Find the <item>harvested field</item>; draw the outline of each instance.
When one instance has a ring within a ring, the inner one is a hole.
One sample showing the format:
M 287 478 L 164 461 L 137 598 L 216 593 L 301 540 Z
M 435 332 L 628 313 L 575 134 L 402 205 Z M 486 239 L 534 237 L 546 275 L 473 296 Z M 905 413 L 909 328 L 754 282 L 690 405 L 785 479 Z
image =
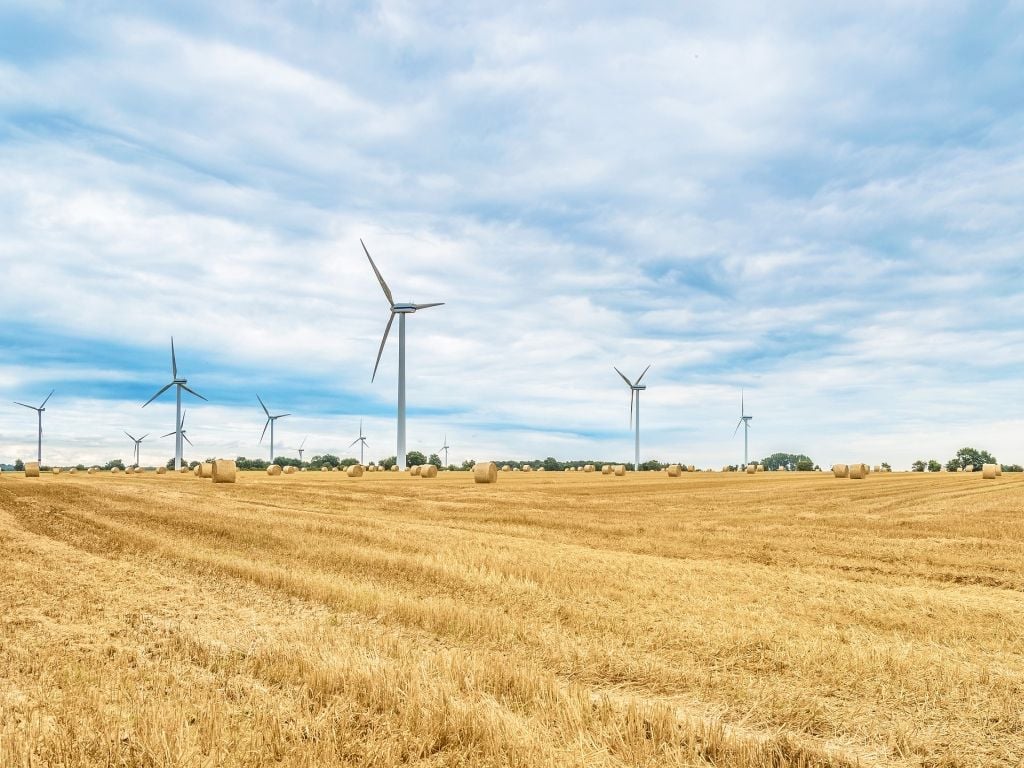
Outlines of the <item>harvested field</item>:
M 475 484 L 471 473 L 440 473 L 432 483 L 389 473 L 308 473 L 286 477 L 241 471 L 235 484 L 219 485 L 187 475 L 1 477 L 0 482 L 0 765 L 5 766 L 785 766 L 1018 766 L 1024 758 L 1024 480 L 1009 474 L 986 482 L 978 474 L 876 474 L 858 482 L 802 473 L 644 475 L 616 478 L 594 473 L 503 473 L 494 484 Z

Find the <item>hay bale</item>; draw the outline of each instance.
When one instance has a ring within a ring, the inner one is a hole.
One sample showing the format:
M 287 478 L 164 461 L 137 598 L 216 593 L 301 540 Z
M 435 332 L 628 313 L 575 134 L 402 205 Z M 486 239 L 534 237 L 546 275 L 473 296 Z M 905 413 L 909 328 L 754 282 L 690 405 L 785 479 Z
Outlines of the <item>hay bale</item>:
M 133 470 L 135 474 L 145 474 L 146 470 L 143 468 L 137 467 Z
M 588 464 L 583 467 L 583 471 L 587 473 L 591 473 L 595 471 L 595 466 L 591 464 Z
M 236 483 L 237 466 L 234 460 L 226 459 L 215 459 L 211 465 L 211 470 L 213 483 Z
M 669 477 L 680 477 L 682 472 L 680 465 L 676 464 L 672 464 L 667 467 L 667 473 Z
M 195 477 L 201 477 L 202 473 L 202 464 L 197 464 L 192 471 Z
M 278 476 L 282 474 L 282 467 L 276 464 L 271 464 L 266 469 L 266 474 L 272 476 Z
M 999 467 L 995 464 L 987 464 L 987 463 L 983 465 L 982 471 L 983 479 L 996 479 Z
M 613 471 L 613 467 L 610 465 L 601 465 L 601 473 L 604 475 L 611 475 Z
M 156 473 L 159 474 L 164 474 L 167 472 L 167 468 L 165 466 L 161 466 L 156 469 Z
M 364 470 L 362 466 L 358 464 L 348 466 L 346 473 L 348 477 L 357 478 L 362 477 Z
M 322 472 L 326 472 L 330 471 L 330 468 L 325 466 L 322 466 L 320 470 Z
M 213 468 L 212 463 L 208 462 L 204 462 L 197 467 L 199 471 L 198 476 L 205 479 L 212 479 L 213 472 Z
M 973 464 L 969 464 L 964 467 L 964 472 L 968 472 L 969 473 L 974 472 L 974 466 Z
M 60 467 L 52 467 L 51 469 L 51 473 L 55 475 L 57 475 L 61 474 L 61 470 L 62 471 Z
M 876 473 L 880 473 L 882 471 L 880 465 L 875 465 L 872 469 L 871 471 Z
M 307 470 L 307 468 L 305 467 L 301 467 L 299 471 L 302 472 L 306 472 Z
M 134 470 L 135 471 L 133 467 L 129 466 L 130 467 L 126 467 L 125 472 L 126 475 L 129 475 L 134 474 Z
M 399 472 L 399 469 L 397 465 L 393 465 L 390 471 L 395 472 Z
M 510 472 L 512 469 L 510 465 L 503 465 L 501 469 L 502 472 Z
M 414 477 L 420 476 L 422 469 L 422 465 L 415 465 L 410 468 L 410 475 Z
M 530 472 L 534 471 L 532 465 L 526 465 L 522 466 L 522 471 L 525 472 Z
M 756 465 L 756 472 L 764 472 L 764 466 L 760 464 Z
M 544 472 L 545 470 L 545 468 L 543 467 L 539 467 L 537 470 L 537 472 Z
M 187 465 L 183 465 L 179 470 L 179 473 L 184 474 L 185 474 L 191 471 L 188 467 Z
M 747 474 L 755 474 L 757 471 L 757 464 L 748 464 L 745 470 Z
M 1002 471 L 1000 463 L 995 465 L 996 469 L 996 475 L 997 477 L 1002 475 Z
M 77 468 L 72 468 L 69 470 L 69 474 L 74 475 L 78 473 L 78 472 Z
M 625 465 L 615 465 L 614 470 L 614 476 L 624 476 L 626 473 Z
M 438 473 L 437 466 L 430 464 L 426 465 L 423 465 L 420 471 L 418 476 L 422 478 L 436 478 Z
M 835 478 L 849 478 L 849 466 L 845 464 L 835 464 L 832 468 L 833 473 Z
M 120 468 L 119 468 L 115 466 L 110 469 L 111 474 L 116 475 L 120 474 L 121 472 Z
M 475 483 L 484 484 L 489 484 L 496 483 L 497 479 L 497 466 L 492 462 L 479 462 L 474 465 L 473 472 Z
M 849 479 L 863 479 L 867 477 L 870 471 L 869 467 L 866 464 L 860 463 L 849 465 Z

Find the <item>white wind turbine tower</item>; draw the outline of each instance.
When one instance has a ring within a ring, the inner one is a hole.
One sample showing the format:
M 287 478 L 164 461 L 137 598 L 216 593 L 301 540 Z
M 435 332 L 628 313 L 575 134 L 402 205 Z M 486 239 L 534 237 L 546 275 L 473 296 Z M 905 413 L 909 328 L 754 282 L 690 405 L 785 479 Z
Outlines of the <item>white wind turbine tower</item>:
M 745 414 L 744 392 L 741 388 L 741 416 L 734 432 L 733 438 L 742 424 L 745 430 L 744 437 L 744 467 L 748 466 L 748 438 L 750 423 L 753 417 Z
M 446 468 L 449 466 L 448 457 L 448 452 L 450 447 L 447 442 L 447 438 L 445 434 L 443 444 L 439 451 L 445 452 L 445 457 L 444 464 Z
M 37 412 L 38 420 L 37 443 L 37 461 L 41 466 L 41 447 L 42 425 L 42 414 L 45 410 L 45 406 L 55 390 L 50 392 L 39 407 L 32 406 L 19 402 L 15 401 L 15 404 L 28 408 Z
M 124 432 L 134 444 L 134 449 L 135 465 L 137 468 L 140 464 L 140 447 L 141 443 L 148 435 L 148 433 L 139 438 L 134 438 L 131 434 L 124 431 Z
M 175 429 L 177 433 L 175 449 L 175 470 L 180 471 L 183 448 L 183 437 L 182 426 L 184 417 L 181 408 L 181 392 L 184 390 L 206 402 L 206 398 L 187 386 L 187 379 L 179 379 L 177 370 L 173 336 L 171 340 L 172 364 L 172 381 L 161 389 L 141 407 L 145 407 L 152 402 L 171 387 L 176 386 L 176 410 Z
M 297 450 L 299 457 L 300 463 L 303 461 L 304 445 L 309 436 L 304 437 L 302 442 Z
M 650 369 L 648 365 L 635 383 L 626 378 L 625 374 L 616 368 L 615 373 L 623 377 L 623 380 L 630 389 L 630 426 L 633 427 L 633 418 L 634 400 L 636 400 L 636 460 L 632 467 L 635 472 L 640 472 L 640 393 L 647 388 L 647 384 L 641 384 L 640 382 Z
M 634 421 L 634 406 L 635 408 L 635 456 L 634 471 L 640 472 L 640 392 L 646 390 L 646 385 L 641 385 L 641 381 L 651 366 L 649 364 L 638 378 L 635 383 L 630 381 L 616 366 L 615 370 L 630 388 L 631 392 L 630 415 L 630 425 L 632 428 Z
M 348 446 L 349 449 L 358 444 L 360 444 L 360 466 L 364 466 L 364 447 L 368 447 L 368 444 L 364 435 L 363 434 L 363 423 L 360 419 L 359 433 L 359 437 Z
M 257 398 L 267 417 L 260 440 L 261 445 L 263 439 L 266 434 L 268 425 L 270 429 L 270 462 L 273 463 L 274 457 L 274 426 L 277 419 L 291 415 L 287 413 L 272 416 L 258 394 Z M 301 461 L 301 453 L 300 458 Z
M 407 303 L 395 303 L 393 296 L 362 240 L 360 242 L 390 306 L 390 315 L 379 350 L 371 381 L 374 380 L 385 345 L 395 316 L 399 315 L 399 357 L 398 380 L 397 429 L 397 446 L 396 463 L 400 470 L 406 470 L 406 442 L 405 341 L 406 315 L 414 313 L 419 310 L 444 305 L 440 302 L 423 304 Z

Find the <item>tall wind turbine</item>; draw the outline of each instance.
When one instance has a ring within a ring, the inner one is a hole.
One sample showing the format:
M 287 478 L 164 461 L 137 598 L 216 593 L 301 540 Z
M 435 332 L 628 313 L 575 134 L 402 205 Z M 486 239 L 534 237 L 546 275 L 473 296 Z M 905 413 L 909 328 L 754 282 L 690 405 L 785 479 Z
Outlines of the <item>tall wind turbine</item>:
M 184 390 L 206 402 L 206 398 L 187 386 L 187 379 L 178 378 L 173 336 L 171 340 L 172 364 L 172 381 L 161 389 L 141 407 L 145 407 L 152 402 L 171 387 L 176 386 L 176 412 L 175 427 L 177 434 L 175 444 L 175 470 L 180 471 L 183 448 L 183 433 L 180 428 L 183 423 L 183 416 L 181 408 L 181 394 Z
M 134 445 L 135 466 L 138 467 L 140 464 L 140 445 L 143 440 L 148 437 L 148 433 L 139 438 L 134 438 L 131 434 L 124 431 L 124 434 L 129 437 L 129 439 L 133 441 Z
M 399 357 L 398 380 L 397 429 L 397 447 L 396 462 L 400 470 L 406 470 L 406 432 L 405 341 L 406 315 L 414 313 L 419 310 L 444 305 L 440 302 L 423 304 L 407 303 L 396 303 L 391 292 L 361 238 L 360 242 L 390 306 L 390 315 L 379 350 L 371 381 L 374 380 L 387 339 L 395 316 L 399 315 Z
M 263 438 L 266 434 L 268 425 L 270 429 L 270 462 L 273 463 L 274 457 L 274 452 L 273 448 L 274 442 L 274 425 L 277 419 L 291 415 L 287 413 L 272 416 L 257 393 L 257 397 L 267 417 L 264 427 L 263 433 L 261 434 L 260 443 L 262 443 Z
M 442 447 L 439 449 L 445 453 L 445 458 L 444 463 L 445 467 L 449 467 L 448 456 L 448 452 L 450 447 L 447 442 L 447 438 L 445 434 Z
M 347 448 L 351 448 L 357 444 L 360 444 L 360 465 L 364 465 L 364 447 L 369 446 L 363 433 L 363 423 L 360 419 L 359 433 L 359 437 L 350 444 Z
M 634 470 L 639 472 L 640 462 L 640 392 L 647 389 L 646 385 L 641 385 L 641 381 L 651 366 L 649 364 L 638 378 L 635 383 L 630 381 L 616 366 L 615 370 L 630 388 L 631 392 L 630 415 L 630 426 L 632 427 L 634 423 L 634 406 L 635 408 L 635 457 Z
M 45 406 L 48 401 L 54 392 L 52 389 L 40 406 L 36 407 L 15 401 L 15 404 L 28 408 L 37 412 L 38 420 L 37 445 L 37 462 L 42 465 L 41 456 L 42 417 L 42 414 L 45 410 Z
M 744 392 L 741 388 L 741 416 L 734 432 L 733 438 L 742 424 L 745 430 L 744 437 L 744 467 L 748 466 L 748 439 L 750 423 L 753 417 L 745 414 Z
M 187 436 L 187 431 L 184 429 L 185 411 L 182 414 L 176 430 L 162 436 L 162 438 L 166 438 L 168 436 L 175 435 L 178 441 L 188 442 L 190 446 L 195 446 Z M 176 469 L 180 469 L 180 455 L 176 462 Z
M 304 445 L 309 436 L 304 437 L 302 442 L 297 450 L 299 457 L 300 463 L 303 461 Z

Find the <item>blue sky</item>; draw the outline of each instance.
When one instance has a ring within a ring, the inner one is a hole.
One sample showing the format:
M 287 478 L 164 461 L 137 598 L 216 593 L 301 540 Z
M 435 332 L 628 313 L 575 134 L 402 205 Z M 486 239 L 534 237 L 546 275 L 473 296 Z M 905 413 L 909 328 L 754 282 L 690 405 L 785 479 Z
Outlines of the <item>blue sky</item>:
M 741 386 L 747 390 L 753 455 L 804 451 L 821 463 L 949 458 L 963 444 L 986 448 L 1004 461 L 1024 462 L 1020 400 L 1023 344 L 1024 3 L 735 4 L 481 3 L 380 2 L 67 3 L 8 1 L 0 6 L 0 402 L 37 401 L 57 389 L 45 416 L 44 460 L 96 462 L 131 454 L 122 430 L 160 434 L 173 429 L 172 399 L 138 407 L 169 378 L 169 336 L 175 335 L 182 372 L 211 401 L 187 406 L 196 455 L 263 455 L 257 390 L 274 410 L 294 413 L 277 425 L 278 446 L 342 454 L 364 418 L 372 457 L 393 455 L 396 347 L 390 342 L 375 383 L 369 379 L 388 309 L 357 242 L 363 237 L 399 300 L 448 302 L 411 318 L 409 326 L 409 448 L 431 452 L 448 436 L 453 460 L 542 456 L 629 459 L 628 392 L 611 366 L 635 375 L 652 362 L 643 399 L 643 456 L 717 467 L 742 458 L 742 437 L 733 437 Z M 35 436 L 32 412 L 0 404 L 0 461 L 31 457 Z M 143 459 L 152 463 L 171 455 L 172 440 L 143 443 Z

